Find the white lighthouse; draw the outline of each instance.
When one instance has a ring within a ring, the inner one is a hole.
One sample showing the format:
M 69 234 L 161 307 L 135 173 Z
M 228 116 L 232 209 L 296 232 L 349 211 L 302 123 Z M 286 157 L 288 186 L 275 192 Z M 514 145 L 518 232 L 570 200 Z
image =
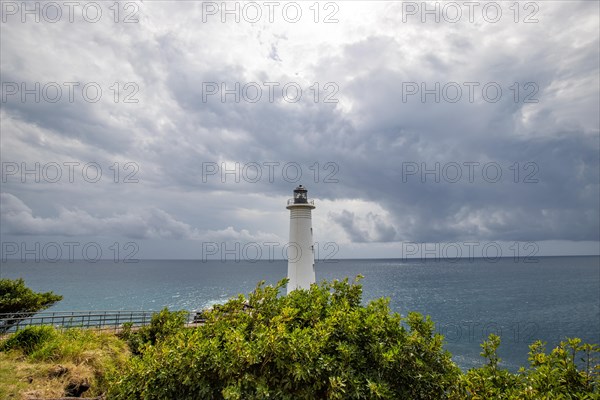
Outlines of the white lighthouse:
M 315 283 L 314 253 L 312 227 L 311 210 L 315 208 L 313 199 L 309 201 L 306 188 L 301 185 L 294 190 L 294 197 L 287 202 L 287 207 L 290 211 L 290 227 L 288 257 L 288 275 L 289 281 L 287 285 L 287 294 L 296 289 L 308 289 L 312 283 Z

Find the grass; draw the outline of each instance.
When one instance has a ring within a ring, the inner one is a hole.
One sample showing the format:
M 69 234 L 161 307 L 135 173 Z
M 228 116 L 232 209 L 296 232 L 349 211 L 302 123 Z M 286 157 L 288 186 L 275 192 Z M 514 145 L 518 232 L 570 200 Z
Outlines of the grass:
M 26 399 L 40 397 L 61 397 L 67 394 L 65 390 L 69 385 L 88 384 L 90 389 L 84 392 L 84 397 L 94 397 L 106 392 L 108 385 L 106 378 L 111 371 L 120 370 L 131 356 L 127 343 L 112 333 L 108 333 L 82 329 L 72 329 L 61 332 L 51 327 L 33 327 L 27 332 L 23 331 L 12 335 L 0 343 L 0 399 Z

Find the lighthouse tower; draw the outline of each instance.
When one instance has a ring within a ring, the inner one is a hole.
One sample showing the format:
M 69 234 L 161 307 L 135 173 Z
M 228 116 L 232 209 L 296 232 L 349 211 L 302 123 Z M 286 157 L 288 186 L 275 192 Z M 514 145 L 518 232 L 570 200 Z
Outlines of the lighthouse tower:
M 314 253 L 312 227 L 311 210 L 315 208 L 313 200 L 309 200 L 307 194 L 307 189 L 301 185 L 294 190 L 294 197 L 288 200 L 287 207 L 290 211 L 290 227 L 288 257 L 288 275 L 289 281 L 287 285 L 287 294 L 296 289 L 308 289 L 313 282 L 315 284 Z

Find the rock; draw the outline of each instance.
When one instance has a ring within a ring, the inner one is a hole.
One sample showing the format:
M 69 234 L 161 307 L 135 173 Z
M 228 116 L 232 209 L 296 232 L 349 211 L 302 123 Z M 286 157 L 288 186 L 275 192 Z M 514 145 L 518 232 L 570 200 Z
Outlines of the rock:
M 87 391 L 90 387 L 89 381 L 85 377 L 84 379 L 78 378 L 72 378 L 68 383 L 65 388 L 65 396 L 70 397 L 81 397 L 82 394 Z

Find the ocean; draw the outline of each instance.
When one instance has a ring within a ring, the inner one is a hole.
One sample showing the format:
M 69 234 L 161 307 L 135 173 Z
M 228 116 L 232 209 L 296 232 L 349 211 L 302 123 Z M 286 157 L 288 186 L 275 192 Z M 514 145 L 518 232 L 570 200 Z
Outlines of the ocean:
M 363 275 L 363 299 L 365 303 L 379 297 L 389 297 L 392 310 L 405 316 L 410 310 L 429 315 L 436 324 L 436 330 L 446 337 L 446 349 L 453 354 L 454 361 L 464 370 L 483 364 L 479 345 L 491 332 L 500 335 L 502 340 L 499 353 L 502 365 L 514 371 L 521 365 L 527 365 L 528 346 L 537 339 L 548 342 L 548 349 L 567 337 L 580 337 L 586 342 L 600 344 L 600 256 L 580 256 L 576 257 L 537 257 L 534 263 L 517 262 L 512 258 L 503 258 L 493 262 L 487 259 L 433 260 L 360 259 L 319 261 L 316 265 L 317 280 L 352 278 L 359 274 Z M 199 310 L 224 301 L 240 293 L 249 293 L 261 279 L 272 285 L 286 276 L 287 262 L 283 260 L 261 261 L 140 260 L 136 263 L 116 263 L 107 260 L 94 263 L 83 261 L 45 262 L 8 260 L 0 264 L 0 278 L 24 278 L 27 285 L 37 291 L 53 291 L 64 296 L 63 300 L 46 311 L 113 310 L 159 310 L 166 307 L 172 310 Z

